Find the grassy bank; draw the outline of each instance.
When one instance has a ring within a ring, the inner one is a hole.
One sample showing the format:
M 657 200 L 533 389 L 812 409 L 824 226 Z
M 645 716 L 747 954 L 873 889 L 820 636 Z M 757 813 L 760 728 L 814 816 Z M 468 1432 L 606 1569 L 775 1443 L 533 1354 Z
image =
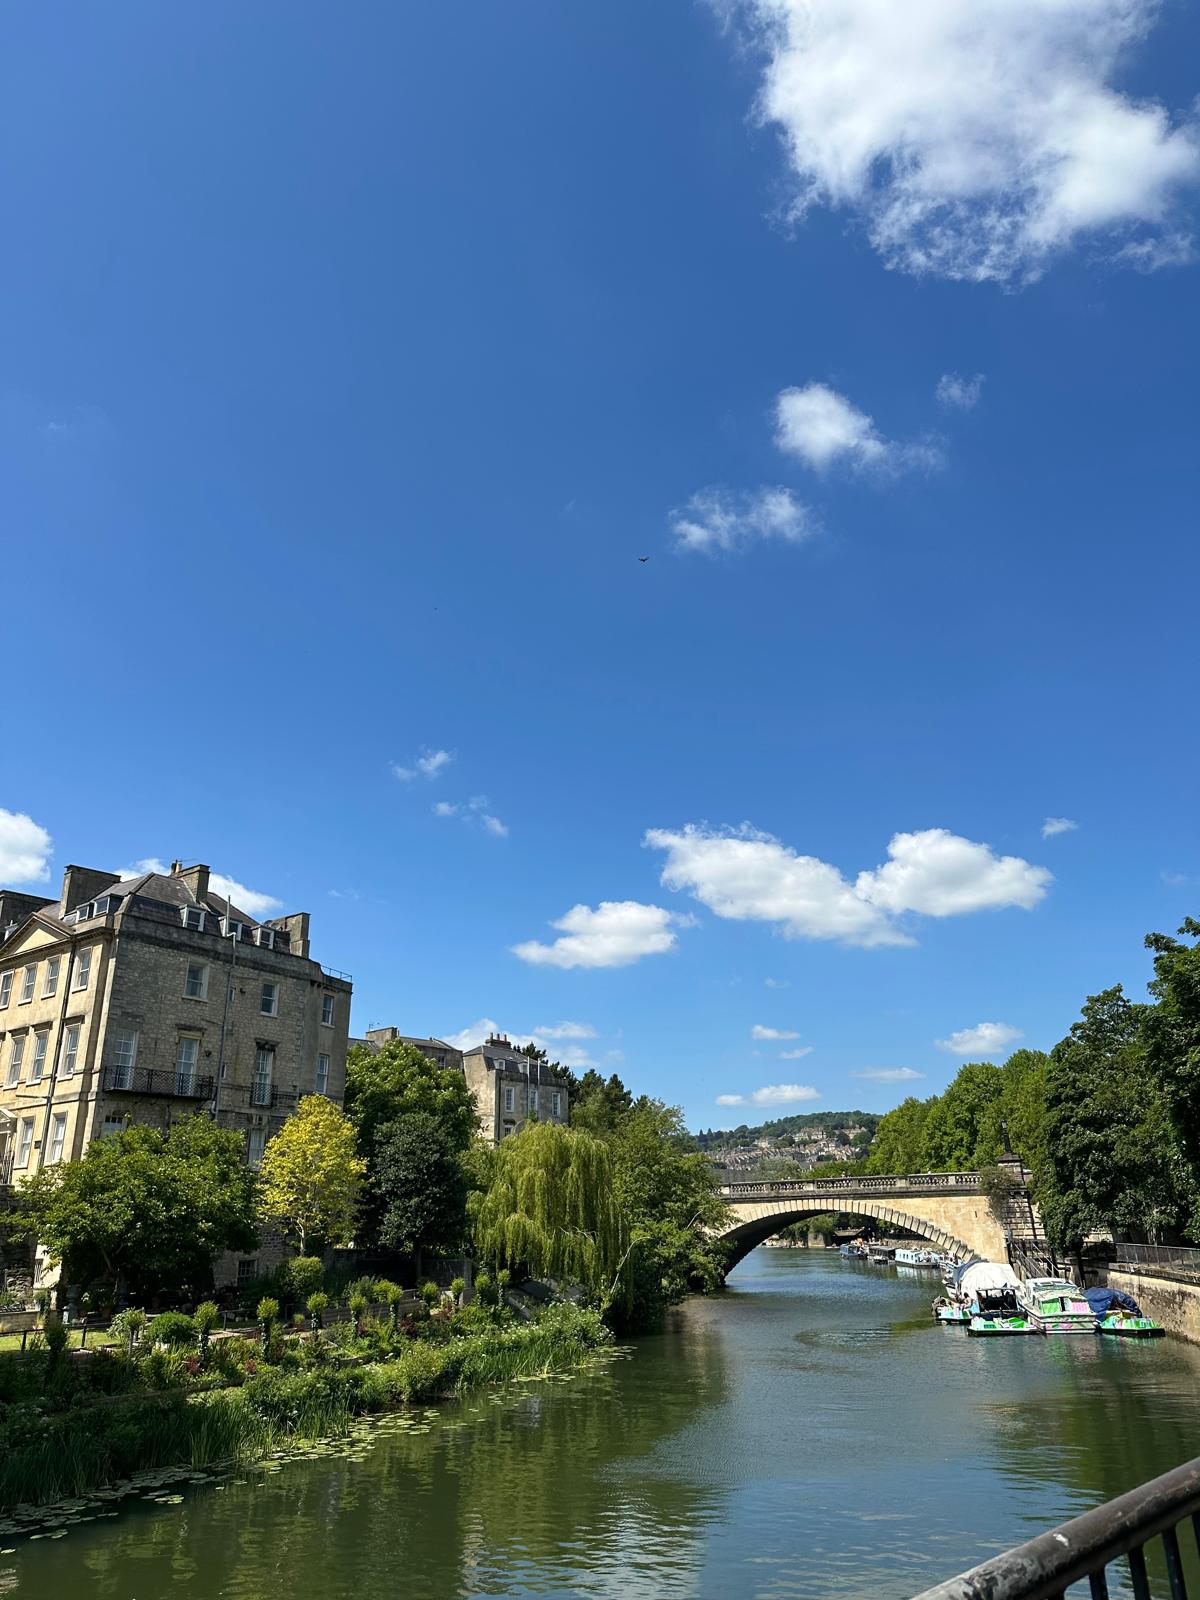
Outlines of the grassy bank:
M 55 1408 L 55 1372 L 40 1395 L 4 1405 L 0 1422 L 0 1511 L 71 1498 L 151 1469 L 180 1465 L 199 1469 L 230 1460 L 249 1461 L 292 1440 L 339 1436 L 357 1417 L 483 1385 L 574 1369 L 611 1338 L 597 1315 L 571 1306 L 554 1306 L 535 1323 L 452 1330 L 440 1339 L 406 1338 L 374 1360 L 369 1339 L 360 1353 L 318 1343 L 280 1355 L 275 1363 L 245 1357 L 241 1366 L 210 1374 L 191 1373 L 162 1360 L 153 1364 L 149 1377 L 177 1379 L 168 1389 L 150 1395 L 130 1387 L 136 1376 L 130 1360 L 106 1353 L 90 1359 L 99 1364 L 90 1393 L 60 1382 L 63 1404 Z

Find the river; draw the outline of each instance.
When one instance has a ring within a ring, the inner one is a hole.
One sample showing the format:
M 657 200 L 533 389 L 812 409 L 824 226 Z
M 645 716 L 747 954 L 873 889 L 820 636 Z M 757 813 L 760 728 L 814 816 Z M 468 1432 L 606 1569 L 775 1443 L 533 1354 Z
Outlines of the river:
M 620 1596 L 627 1600 L 903 1597 L 1200 1452 L 1200 1352 L 1173 1340 L 1143 1343 L 1091 1338 L 976 1340 L 929 1321 L 934 1276 L 844 1263 L 831 1253 L 758 1249 L 733 1273 L 725 1296 L 683 1306 L 663 1335 L 638 1341 L 631 1358 L 570 1379 L 481 1393 L 441 1408 L 426 1432 L 382 1433 L 356 1455 L 300 1462 L 186 1488 L 182 1504 L 126 1503 L 117 1518 L 73 1526 L 65 1539 L 27 1544 L 0 1559 L 0 1596 L 85 1596 L 118 1600 L 341 1600 L 345 1597 Z

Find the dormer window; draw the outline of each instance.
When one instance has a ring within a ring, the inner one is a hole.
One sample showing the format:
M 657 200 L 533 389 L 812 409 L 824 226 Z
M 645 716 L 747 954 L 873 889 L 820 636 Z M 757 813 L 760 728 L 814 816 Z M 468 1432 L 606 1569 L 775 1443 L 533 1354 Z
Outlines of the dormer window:
M 262 948 L 273 949 L 275 938 L 274 930 L 260 926 L 255 932 L 255 943 Z
M 81 922 L 89 919 L 95 915 L 93 903 L 88 902 L 83 904 L 76 908 L 74 915 L 76 921 Z
M 183 906 L 181 910 L 181 920 L 184 928 L 194 931 L 204 931 L 205 925 L 205 913 L 202 907 L 196 906 Z
M 239 941 L 245 937 L 246 929 L 245 924 L 239 921 L 226 918 L 221 918 L 221 931 L 223 936 Z
M 97 917 L 108 915 L 114 906 L 114 897 L 105 895 L 99 898 L 93 903 L 92 910 L 92 914 Z

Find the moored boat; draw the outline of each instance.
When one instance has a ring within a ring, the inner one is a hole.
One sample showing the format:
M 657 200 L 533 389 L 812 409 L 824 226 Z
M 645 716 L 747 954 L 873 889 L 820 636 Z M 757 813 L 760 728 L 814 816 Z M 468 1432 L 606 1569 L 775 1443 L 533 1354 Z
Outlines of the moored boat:
M 980 1290 L 971 1307 L 968 1328 L 969 1335 L 982 1336 L 1033 1334 L 1039 1332 L 1018 1300 L 1015 1289 L 1009 1285 L 997 1288 Z
M 937 1267 L 941 1265 L 941 1259 L 936 1253 L 929 1249 L 919 1248 L 899 1247 L 894 1250 L 894 1259 L 897 1265 L 924 1267 Z
M 1022 1307 L 1037 1330 L 1049 1334 L 1093 1334 L 1097 1328 L 1097 1318 L 1082 1290 L 1072 1281 L 1062 1278 L 1030 1278 L 1021 1284 L 1018 1295 Z
M 1132 1296 L 1123 1291 L 1105 1288 L 1088 1290 L 1086 1294 L 1087 1301 L 1096 1318 L 1098 1331 L 1102 1334 L 1138 1338 L 1153 1338 L 1162 1336 L 1166 1333 L 1162 1325 L 1147 1317 Z
M 965 1326 L 970 1323 L 970 1307 L 958 1297 L 940 1296 L 934 1300 L 932 1308 L 934 1318 L 939 1324 Z

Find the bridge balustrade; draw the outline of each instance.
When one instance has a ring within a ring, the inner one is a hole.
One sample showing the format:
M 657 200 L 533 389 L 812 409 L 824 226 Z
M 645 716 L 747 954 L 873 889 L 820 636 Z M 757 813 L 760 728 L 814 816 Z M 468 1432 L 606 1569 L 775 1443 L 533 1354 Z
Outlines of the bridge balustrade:
M 980 1180 L 977 1172 L 952 1172 L 948 1173 L 925 1173 L 902 1176 L 842 1176 L 828 1179 L 752 1181 L 726 1184 L 720 1187 L 719 1193 L 732 1199 L 762 1196 L 811 1197 L 830 1196 L 849 1192 L 879 1194 L 953 1188 L 979 1190 Z

